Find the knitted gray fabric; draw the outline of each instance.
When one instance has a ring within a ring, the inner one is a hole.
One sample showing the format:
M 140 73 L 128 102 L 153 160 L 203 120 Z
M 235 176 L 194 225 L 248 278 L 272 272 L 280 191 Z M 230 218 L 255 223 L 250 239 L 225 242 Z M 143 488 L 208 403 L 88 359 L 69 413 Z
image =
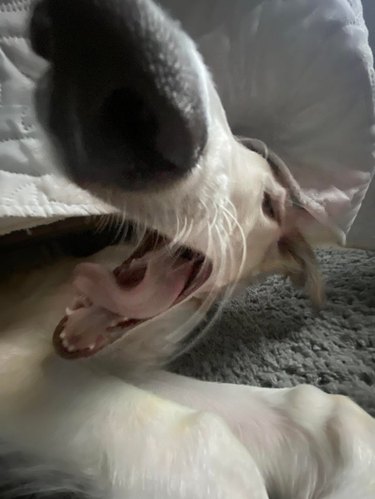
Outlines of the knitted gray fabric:
M 308 300 L 279 278 L 270 279 L 266 282 L 250 289 L 241 297 L 227 304 L 220 318 L 213 327 L 210 334 L 193 351 L 178 360 L 176 369 L 180 373 L 204 379 L 276 387 L 285 387 L 303 383 L 313 384 L 326 391 L 348 395 L 368 411 L 375 416 L 375 253 L 356 250 L 331 250 L 318 252 L 326 282 L 327 304 L 321 313 L 315 315 L 309 307 Z

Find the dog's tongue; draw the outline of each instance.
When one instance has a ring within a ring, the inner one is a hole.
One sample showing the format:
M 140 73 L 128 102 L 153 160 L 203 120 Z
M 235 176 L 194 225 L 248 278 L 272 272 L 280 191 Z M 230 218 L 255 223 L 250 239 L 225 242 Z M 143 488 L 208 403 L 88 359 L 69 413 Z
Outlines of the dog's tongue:
M 164 252 L 155 251 L 148 253 L 140 259 L 135 259 L 129 264 L 125 264 L 112 272 L 97 264 L 85 263 L 77 266 L 75 272 L 74 286 L 77 292 L 89 306 L 83 306 L 78 300 L 69 315 L 65 325 L 64 338 L 69 345 L 77 349 L 92 349 L 99 346 L 106 341 L 106 336 L 116 323 L 123 321 L 149 319 L 158 315 L 169 309 L 183 291 L 192 274 L 193 262 L 174 255 L 169 255 Z
M 135 319 L 145 319 L 153 317 L 167 310 L 176 300 L 183 290 L 192 270 L 192 262 L 180 258 L 176 260 L 164 255 L 160 258 L 150 258 L 146 256 L 140 260 L 134 260 L 128 268 L 118 270 L 117 275 L 96 264 L 85 263 L 77 266 L 74 285 L 78 292 L 88 298 L 93 304 L 120 316 Z

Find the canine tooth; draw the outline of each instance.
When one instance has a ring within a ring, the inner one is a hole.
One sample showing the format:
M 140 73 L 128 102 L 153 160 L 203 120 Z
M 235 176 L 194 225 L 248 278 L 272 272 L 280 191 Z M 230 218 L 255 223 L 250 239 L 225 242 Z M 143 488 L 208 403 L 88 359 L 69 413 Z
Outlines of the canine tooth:
M 73 314 L 73 310 L 69 307 L 67 307 L 65 311 L 65 313 L 68 317 L 69 316 Z
M 60 336 L 60 339 L 64 340 L 66 338 L 66 334 L 65 331 L 63 331 L 61 332 L 59 338 Z
M 66 338 L 62 340 L 62 345 L 67 349 L 69 348 L 69 344 Z
M 91 344 L 89 347 L 89 351 L 90 349 L 91 351 L 95 349 L 95 344 Z
M 74 346 L 70 345 L 67 347 L 67 349 L 69 352 L 73 352 L 77 350 L 76 349 Z

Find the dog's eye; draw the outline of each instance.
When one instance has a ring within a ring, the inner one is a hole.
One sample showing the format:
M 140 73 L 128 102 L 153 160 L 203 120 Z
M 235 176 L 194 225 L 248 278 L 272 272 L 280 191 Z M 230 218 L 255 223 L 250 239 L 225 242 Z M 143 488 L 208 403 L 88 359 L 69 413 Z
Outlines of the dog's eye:
M 266 192 L 265 192 L 263 197 L 262 208 L 263 212 L 265 215 L 273 220 L 277 221 L 277 216 L 273 203 L 271 196 Z

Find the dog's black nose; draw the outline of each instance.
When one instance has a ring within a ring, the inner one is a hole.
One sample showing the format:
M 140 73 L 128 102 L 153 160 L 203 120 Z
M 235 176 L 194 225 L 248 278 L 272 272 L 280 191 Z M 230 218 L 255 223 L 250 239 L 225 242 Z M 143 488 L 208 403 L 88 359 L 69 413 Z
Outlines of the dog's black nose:
M 207 128 L 201 71 L 193 45 L 184 33 L 150 0 L 42 0 L 37 2 L 31 18 L 30 35 L 33 49 L 50 63 L 49 69 L 38 85 L 36 93 L 36 106 L 40 121 L 53 138 L 67 171 L 75 181 L 86 183 L 91 181 L 131 190 L 162 185 L 186 175 L 197 163 L 206 143 Z

